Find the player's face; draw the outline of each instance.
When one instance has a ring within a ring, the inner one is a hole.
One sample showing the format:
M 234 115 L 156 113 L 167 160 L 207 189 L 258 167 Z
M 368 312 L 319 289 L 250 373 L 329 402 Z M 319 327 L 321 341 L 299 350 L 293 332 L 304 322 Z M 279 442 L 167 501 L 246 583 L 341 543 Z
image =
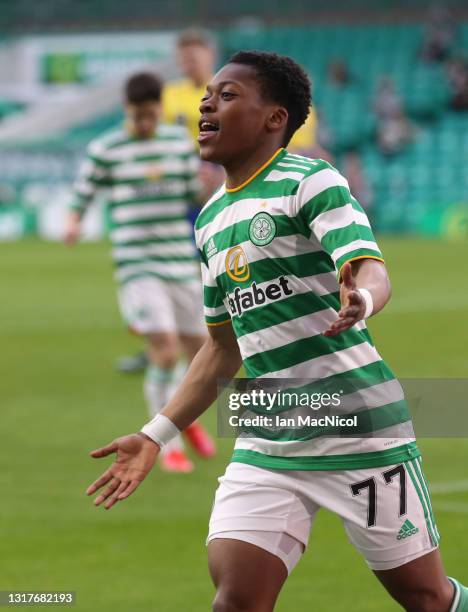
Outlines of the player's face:
M 149 101 L 139 104 L 127 104 L 125 108 L 127 126 L 130 133 L 135 137 L 139 139 L 148 139 L 153 137 L 156 128 L 161 114 L 161 106 L 160 102 Z
M 268 132 L 267 123 L 275 106 L 265 101 L 261 96 L 255 70 L 249 66 L 231 63 L 223 67 L 213 78 L 207 87 L 207 91 L 201 102 L 200 109 L 199 136 L 200 154 L 202 159 L 225 165 L 240 158 L 244 155 L 253 153 L 263 141 Z

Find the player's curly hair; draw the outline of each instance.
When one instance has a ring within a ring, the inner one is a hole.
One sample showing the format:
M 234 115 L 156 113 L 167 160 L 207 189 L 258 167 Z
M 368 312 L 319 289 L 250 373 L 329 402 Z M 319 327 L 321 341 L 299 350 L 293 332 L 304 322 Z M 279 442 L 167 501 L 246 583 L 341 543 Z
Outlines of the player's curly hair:
M 285 132 L 283 146 L 287 145 L 296 131 L 306 120 L 309 113 L 311 101 L 311 82 L 303 68 L 288 56 L 279 55 L 275 53 L 253 50 L 236 52 L 227 62 L 251 66 L 257 73 L 262 95 L 266 100 L 274 102 L 284 107 L 288 112 L 287 128 Z
M 125 102 L 132 104 L 141 104 L 147 102 L 159 102 L 161 99 L 163 84 L 162 80 L 157 74 L 150 72 L 138 72 L 129 77 L 125 84 L 124 90 Z

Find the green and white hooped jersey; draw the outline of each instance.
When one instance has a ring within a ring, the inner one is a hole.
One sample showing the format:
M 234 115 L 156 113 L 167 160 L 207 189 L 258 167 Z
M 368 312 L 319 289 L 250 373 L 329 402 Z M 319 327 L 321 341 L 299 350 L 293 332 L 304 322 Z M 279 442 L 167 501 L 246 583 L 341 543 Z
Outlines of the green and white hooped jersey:
M 80 170 L 78 178 L 74 186 L 75 196 L 72 208 L 83 213 L 100 189 L 106 189 L 111 226 L 110 237 L 113 247 L 112 255 L 116 268 L 116 279 L 122 283 L 138 277 L 153 275 L 165 280 L 176 281 L 187 281 L 199 278 L 198 259 L 192 237 L 192 229 L 187 217 L 187 208 L 194 199 L 199 161 L 198 154 L 184 127 L 159 125 L 153 139 L 141 140 L 133 138 L 124 130 L 115 130 L 91 142 L 88 148 L 88 155 Z
M 237 439 L 232 460 L 274 469 L 352 469 L 394 464 L 420 455 L 415 442 L 409 413 L 400 384 L 375 348 L 364 321 L 334 337 L 325 337 L 323 333 L 335 318 L 340 307 L 338 275 L 343 263 L 362 258 L 383 260 L 365 213 L 350 192 L 346 179 L 325 161 L 310 159 L 281 149 L 251 179 L 236 189 L 220 188 L 202 209 L 195 224 L 196 242 L 201 256 L 206 321 L 208 325 L 221 325 L 231 320 L 248 378 L 313 379 L 332 383 L 351 379 L 358 392 L 348 398 L 364 418 L 365 427 L 352 438 L 348 435 L 313 435 L 308 439 L 250 437 L 242 435 Z

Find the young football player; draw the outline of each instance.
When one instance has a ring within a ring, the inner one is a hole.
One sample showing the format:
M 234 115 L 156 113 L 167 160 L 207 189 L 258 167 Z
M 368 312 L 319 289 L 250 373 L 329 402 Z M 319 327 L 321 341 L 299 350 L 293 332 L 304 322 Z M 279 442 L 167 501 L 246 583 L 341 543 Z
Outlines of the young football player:
M 119 303 L 123 317 L 131 331 L 146 338 L 149 361 L 145 374 L 144 389 L 150 415 L 155 416 L 169 400 L 183 373 L 177 364 L 181 351 L 189 362 L 204 342 L 206 334 L 202 316 L 202 293 L 199 280 L 199 263 L 187 214 L 188 207 L 195 200 L 199 159 L 194 145 L 184 127 L 160 124 L 162 83 L 156 75 L 144 72 L 131 76 L 125 86 L 125 125 L 92 141 L 75 185 L 75 197 L 69 215 L 65 239 L 70 244 L 79 237 L 82 216 L 99 191 L 106 189 L 110 214 L 112 251 L 119 291 Z M 188 473 L 194 466 L 184 452 L 181 440 L 177 437 L 163 453 L 161 459 L 164 469 Z M 186 435 L 198 453 L 209 458 L 214 452 L 213 441 L 199 424 L 195 423 L 186 430 Z
M 105 486 L 94 502 L 107 508 L 128 497 L 147 475 L 162 447 L 208 408 L 218 395 L 217 380 L 233 377 L 243 362 L 248 378 L 313 379 L 339 391 L 351 383 L 358 393 L 347 394 L 361 425 L 357 433 L 317 428 L 298 439 L 290 436 L 240 436 L 216 494 L 208 536 L 209 567 L 216 589 L 213 611 L 271 612 L 283 584 L 303 553 L 317 512 L 322 506 L 340 515 L 350 540 L 387 591 L 406 610 L 416 612 L 468 612 L 468 589 L 445 574 L 438 547 L 439 537 L 407 407 L 399 383 L 374 346 L 365 319 L 378 313 L 390 299 L 390 285 L 382 256 L 362 208 L 349 191 L 346 179 L 325 161 L 290 154 L 286 148 L 294 132 L 305 122 L 311 102 L 308 76 L 291 58 L 253 51 L 237 53 L 210 81 L 200 107 L 200 149 L 202 158 L 224 165 L 227 181 L 202 209 L 196 224 L 196 238 L 202 261 L 206 319 L 210 333 L 174 396 L 159 415 L 140 432 L 119 438 L 92 453 L 93 458 L 117 453 L 117 460 L 88 488 L 88 495 Z

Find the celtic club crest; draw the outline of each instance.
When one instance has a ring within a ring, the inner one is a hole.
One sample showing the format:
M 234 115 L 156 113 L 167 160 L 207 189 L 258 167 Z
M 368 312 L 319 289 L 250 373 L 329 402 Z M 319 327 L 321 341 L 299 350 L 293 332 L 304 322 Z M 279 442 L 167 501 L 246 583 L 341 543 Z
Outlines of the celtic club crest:
M 270 243 L 276 235 L 276 224 L 272 216 L 265 212 L 258 212 L 252 219 L 249 226 L 249 236 L 252 243 L 258 246 L 264 246 Z

